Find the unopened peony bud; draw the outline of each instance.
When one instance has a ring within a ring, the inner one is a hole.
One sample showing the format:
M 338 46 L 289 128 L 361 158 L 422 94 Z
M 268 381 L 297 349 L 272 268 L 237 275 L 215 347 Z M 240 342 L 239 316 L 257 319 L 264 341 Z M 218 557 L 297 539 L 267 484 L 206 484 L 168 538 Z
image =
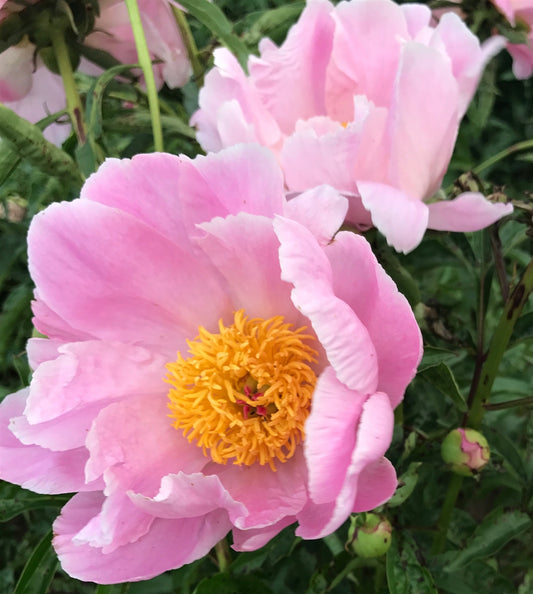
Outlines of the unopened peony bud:
M 373 513 L 362 514 L 364 518 L 361 524 L 361 517 L 354 518 L 350 532 L 354 535 L 351 544 L 352 548 L 356 554 L 362 557 L 371 558 L 382 556 L 387 552 L 391 544 L 392 527 L 389 521 L 381 515 Z
M 488 463 L 490 456 L 490 451 L 487 440 L 482 434 L 475 430 L 468 428 L 459 428 L 451 431 L 442 442 L 441 453 L 444 460 L 450 467 L 454 473 L 464 476 L 471 476 L 481 470 Z

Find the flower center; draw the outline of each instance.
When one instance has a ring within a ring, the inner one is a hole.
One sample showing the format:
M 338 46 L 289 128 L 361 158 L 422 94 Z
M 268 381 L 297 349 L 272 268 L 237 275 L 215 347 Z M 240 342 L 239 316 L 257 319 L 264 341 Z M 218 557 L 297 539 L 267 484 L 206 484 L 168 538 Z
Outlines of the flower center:
M 229 460 L 238 465 L 267 464 L 276 471 L 274 460 L 284 462 L 294 455 L 297 445 L 304 437 L 304 424 L 309 413 L 316 376 L 310 365 L 316 358 L 317 352 L 304 342 L 315 340 L 313 336 L 304 333 L 305 327 L 295 330 L 279 315 L 266 320 L 259 318 L 249 319 L 242 309 L 234 314 L 234 323 L 226 328 L 220 319 L 218 333 L 212 334 L 200 326 L 198 338 L 188 342 L 190 356 L 185 359 L 178 353 L 177 361 L 167 364 L 168 373 L 165 379 L 171 386 L 169 393 L 170 417 L 174 419 L 173 426 L 183 431 L 189 442 L 195 441 L 217 463 L 225 464 Z

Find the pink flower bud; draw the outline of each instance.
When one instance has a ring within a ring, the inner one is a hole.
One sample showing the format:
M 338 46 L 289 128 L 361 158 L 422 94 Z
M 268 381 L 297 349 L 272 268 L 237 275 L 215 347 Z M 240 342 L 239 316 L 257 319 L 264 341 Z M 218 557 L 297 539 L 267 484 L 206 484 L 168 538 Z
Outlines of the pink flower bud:
M 451 470 L 457 474 L 464 476 L 471 476 L 481 470 L 488 463 L 490 456 L 490 451 L 487 440 L 482 434 L 475 430 L 468 428 L 459 428 L 451 431 L 444 440 L 441 447 L 441 453 L 444 460 L 450 467 Z

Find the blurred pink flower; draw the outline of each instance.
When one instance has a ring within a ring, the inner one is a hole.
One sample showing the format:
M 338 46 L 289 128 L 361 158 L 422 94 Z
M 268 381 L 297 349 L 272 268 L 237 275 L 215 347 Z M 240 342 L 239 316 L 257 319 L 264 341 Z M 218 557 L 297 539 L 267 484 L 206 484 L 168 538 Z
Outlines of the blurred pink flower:
M 61 78 L 47 69 L 39 57 L 35 56 L 35 46 L 26 40 L 3 51 L 0 55 L 0 101 L 20 116 L 33 123 L 65 108 L 66 102 L 64 90 Z M 67 122 L 50 124 L 43 133 L 46 138 L 55 144 L 59 145 L 69 136 L 71 128 Z
M 50 338 L 29 340 L 28 355 L 34 372 L 30 387 L 7 397 L 0 406 L 0 478 L 42 493 L 76 493 L 54 524 L 54 545 L 64 569 L 78 579 L 106 583 L 145 579 L 200 558 L 232 529 L 235 550 L 256 550 L 289 524 L 298 523 L 296 533 L 306 539 L 319 538 L 337 529 L 353 511 L 369 510 L 389 499 L 398 484 L 393 466 L 383 457 L 391 441 L 394 411 L 421 357 L 421 335 L 408 303 L 377 262 L 365 238 L 339 229 L 347 211 L 347 200 L 327 185 L 309 190 L 287 203 L 283 196 L 283 176 L 271 153 L 258 145 L 241 145 L 204 157 L 191 158 L 155 153 L 121 161 L 110 159 L 85 183 L 80 200 L 52 205 L 35 217 L 29 232 L 29 268 L 36 285 L 34 326 Z
M 513 58 L 513 72 L 517 79 L 528 79 L 533 73 L 533 0 L 493 0 L 494 4 L 513 26 L 521 23 L 529 29 L 527 44 L 516 44 L 508 43 L 506 47 Z
M 160 60 L 153 66 L 157 86 L 161 87 L 165 83 L 171 88 L 181 87 L 189 80 L 191 68 L 182 38 L 167 0 L 139 0 L 138 3 L 148 48 L 154 60 Z M 85 40 L 85 45 L 106 51 L 123 64 L 138 63 L 138 58 L 133 33 L 128 14 L 126 3 L 122 0 L 101 0 L 100 5 L 100 16 L 96 19 L 94 31 Z M 94 67 L 88 69 L 94 72 Z
M 267 38 L 260 41 L 260 56 L 248 59 L 249 77 L 226 49 L 215 50 L 215 68 L 207 75 L 205 86 L 200 93 L 200 108 L 190 121 L 198 128 L 198 139 L 205 150 L 214 151 L 241 141 L 255 141 L 273 150 L 282 165 L 289 190 L 298 192 L 321 183 L 330 184 L 350 197 L 349 221 L 362 226 L 375 225 L 397 250 L 408 252 L 418 245 L 426 229 L 469 231 L 482 228 L 512 211 L 511 205 L 488 203 L 481 194 L 467 193 L 452 201 L 426 202 L 437 192 L 449 163 L 460 122 L 477 87 L 484 64 L 504 43 L 496 37 L 483 46 L 454 13 L 445 14 L 437 25 L 432 27 L 429 7 L 415 3 L 399 6 L 390 0 L 354 0 L 333 6 L 326 0 L 309 0 L 300 18 L 280 48 Z

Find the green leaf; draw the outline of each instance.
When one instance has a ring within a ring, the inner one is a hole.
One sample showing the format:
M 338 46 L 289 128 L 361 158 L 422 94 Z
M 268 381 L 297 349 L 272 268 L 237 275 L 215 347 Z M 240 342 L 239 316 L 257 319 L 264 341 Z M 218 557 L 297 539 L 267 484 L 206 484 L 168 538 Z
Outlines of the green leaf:
M 418 481 L 418 470 L 422 463 L 420 462 L 412 462 L 409 466 L 406 472 L 399 477 L 397 490 L 392 497 L 387 503 L 387 507 L 396 507 L 404 503 L 411 495 Z
M 489 442 L 490 448 L 500 454 L 516 479 L 518 479 L 522 485 L 526 486 L 528 482 L 528 473 L 521 454 L 516 445 L 508 436 L 493 427 L 488 427 L 486 436 Z
M 51 545 L 52 535 L 52 531 L 49 531 L 43 538 L 34 550 L 27 562 L 22 572 L 13 594 L 46 594 L 56 571 L 58 563 L 57 556 Z
M 32 509 L 38 509 L 46 507 L 62 507 L 68 501 L 69 496 L 60 495 L 56 496 L 46 495 L 37 495 L 31 492 L 21 491 L 20 493 L 11 498 L 0 499 L 0 522 L 6 522 L 22 513 Z
M 247 71 L 247 63 L 249 52 L 246 46 L 239 37 L 233 34 L 233 26 L 220 9 L 215 4 L 211 4 L 208 0 L 185 0 L 179 4 L 204 25 L 234 54 L 244 70 Z
M 481 559 L 492 556 L 500 550 L 507 542 L 517 537 L 524 531 L 531 526 L 531 520 L 527 514 L 518 511 L 504 512 L 499 508 L 486 517 L 483 522 L 476 530 L 470 542 L 464 550 L 456 552 L 455 558 L 449 562 L 445 568 L 446 572 L 454 572 L 462 569 L 474 560 Z
M 430 367 L 428 367 L 417 375 L 427 381 L 443 394 L 451 399 L 460 412 L 466 412 L 468 409 L 466 402 L 460 391 L 452 371 L 446 363 L 442 362 Z
M 66 153 L 45 139 L 41 132 L 36 126 L 31 124 L 0 103 L 0 137 L 9 142 L 16 154 L 21 158 L 26 159 L 44 172 L 52 175 L 62 180 L 69 186 L 80 187 L 82 182 L 82 178 L 76 165 Z
M 386 562 L 386 575 L 390 594 L 438 594 L 433 578 L 429 571 L 421 565 L 417 558 L 414 542 L 411 544 L 408 539 L 404 537 L 399 544 L 398 536 L 394 532 L 390 549 L 387 553 Z
M 511 338 L 512 344 L 521 341 L 533 339 L 533 311 L 525 314 L 520 317 L 517 321 L 513 330 L 513 333 Z
M 234 576 L 227 573 L 221 573 L 211 577 L 207 578 L 201 581 L 196 589 L 194 594 L 241 594 L 245 593 L 262 594 L 272 594 L 272 590 L 268 587 L 264 581 L 254 576 Z
M 293 23 L 299 16 L 305 6 L 305 2 L 294 2 L 294 3 L 281 6 L 263 12 L 253 23 L 243 36 L 246 42 L 250 45 L 254 45 L 258 43 L 262 37 L 266 36 L 271 37 L 274 32 L 278 29 L 287 27 L 287 23 Z
M 422 360 L 418 368 L 419 373 L 442 362 L 450 364 L 454 362 L 458 362 L 461 358 L 456 351 L 454 351 L 442 348 L 429 346 L 425 346 Z

